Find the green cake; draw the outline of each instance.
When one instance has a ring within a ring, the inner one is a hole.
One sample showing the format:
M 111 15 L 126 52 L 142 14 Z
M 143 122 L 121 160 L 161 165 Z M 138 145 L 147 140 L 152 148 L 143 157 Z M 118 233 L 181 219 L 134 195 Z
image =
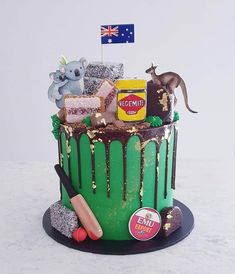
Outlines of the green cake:
M 132 239 L 128 229 L 128 224 L 130 217 L 134 211 L 141 207 L 149 207 L 157 209 L 159 212 L 164 208 L 173 206 L 173 190 L 175 187 L 175 167 L 176 161 L 177 127 L 175 122 L 171 124 L 155 128 L 138 129 L 138 126 L 125 129 L 106 129 L 102 128 L 97 130 L 78 128 L 66 125 L 61 125 L 59 139 L 60 162 L 66 172 L 71 179 L 74 188 L 77 192 L 82 194 L 100 223 L 103 230 L 103 235 L 102 239 L 109 240 L 127 240 Z M 71 209 L 73 209 L 66 191 L 62 185 L 61 193 L 61 197 L 63 205 Z
M 60 200 L 51 206 L 50 210 L 51 226 L 65 236 L 79 242 L 85 240 L 87 234 L 93 240 L 115 241 L 134 240 L 146 241 L 156 237 L 167 237 L 181 227 L 183 217 L 180 208 L 173 205 L 173 190 L 175 189 L 176 157 L 179 114 L 174 110 L 176 102 L 174 90 L 178 85 L 182 88 L 185 104 L 189 111 L 194 112 L 189 106 L 186 88 L 183 79 L 177 74 L 172 72 L 156 75 L 155 71 L 156 67 L 152 65 L 146 72 L 151 74 L 152 80 L 147 82 L 143 79 L 123 79 L 123 64 L 94 62 L 87 64 L 84 57 L 79 60 L 68 63 L 63 58 L 62 69 L 52 73 L 53 77 L 53 82 L 48 91 L 49 99 L 55 102 L 60 109 L 58 113 L 52 116 L 53 133 L 58 143 L 59 164 L 56 169 L 60 179 Z M 95 236 L 91 231 L 98 227 L 99 233 Z M 83 78 L 84 74 L 86 79 L 84 88 Z

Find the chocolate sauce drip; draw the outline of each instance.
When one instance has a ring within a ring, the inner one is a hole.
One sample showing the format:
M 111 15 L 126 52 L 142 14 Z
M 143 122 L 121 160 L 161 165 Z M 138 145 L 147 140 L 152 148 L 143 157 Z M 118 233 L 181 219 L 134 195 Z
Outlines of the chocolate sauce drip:
M 67 150 L 68 167 L 68 176 L 71 180 L 72 177 L 71 172 L 71 161 L 70 152 L 69 154 Z M 69 147 L 70 145 L 70 139 L 69 137 L 68 141 Z
M 77 157 L 78 171 L 79 187 L 81 190 L 82 186 L 81 171 L 81 164 L 80 149 L 80 139 L 81 135 L 78 135 L 78 138 L 74 139 L 76 140 L 77 152 Z
M 59 164 L 61 165 L 62 162 L 60 161 L 62 161 L 61 156 L 62 151 L 61 144 L 61 139 L 60 141 L 61 136 L 61 134 L 58 140 L 58 156 Z M 60 200 L 62 200 L 62 183 L 60 179 Z
M 167 138 L 166 143 L 166 151 L 165 166 L 165 177 L 164 192 L 164 198 L 166 199 L 167 195 L 167 191 L 168 175 L 168 161 L 169 157 L 168 152 L 169 154 L 169 150 L 168 146 L 169 148 L 169 142 Z
M 126 201 L 126 194 L 127 188 L 127 184 L 126 177 L 127 179 L 126 172 L 126 166 L 127 160 L 126 162 L 127 156 L 127 145 L 123 145 L 123 200 Z
M 144 187 L 143 183 L 144 175 L 144 153 L 145 149 L 141 147 L 140 154 L 140 158 L 141 156 L 140 161 L 140 207 L 142 207 L 143 203 L 143 197 Z M 142 141 L 140 144 L 141 146 Z
M 131 136 L 136 135 L 144 142 L 154 138 L 156 138 L 156 141 L 159 146 L 164 138 L 166 129 L 171 131 L 174 127 L 174 123 L 171 124 L 162 126 L 162 127 L 139 129 L 135 129 L 137 130 L 131 129 L 127 130 L 126 128 L 110 129 L 112 128 L 102 128 L 90 130 L 89 131 L 93 132 L 95 136 L 95 137 L 91 138 L 95 140 L 101 139 L 104 144 L 108 144 L 115 140 L 117 140 L 121 142 L 123 146 L 127 144 L 128 141 Z M 73 137 L 76 138 L 82 133 L 87 133 L 88 129 L 84 128 L 80 128 L 78 127 L 73 129 Z M 66 136 L 68 134 L 64 128 L 63 124 L 61 127 L 61 131 L 65 132 Z
M 137 129 L 133 127 L 132 129 L 120 128 L 117 129 L 109 128 L 89 129 L 78 127 L 73 128 L 73 136 L 77 141 L 78 157 L 79 173 L 79 177 L 80 187 L 82 187 L 81 176 L 80 149 L 80 135 L 84 133 L 88 135 L 91 143 L 91 140 L 94 144 L 94 140 L 103 142 L 105 146 L 106 161 L 107 163 L 106 167 L 107 167 L 106 173 L 107 179 L 107 196 L 110 197 L 110 157 L 109 148 L 112 141 L 118 140 L 122 144 L 123 150 L 123 193 L 123 200 L 126 201 L 127 185 L 126 177 L 127 169 L 127 144 L 130 137 L 134 136 L 138 136 L 140 138 L 140 142 L 141 146 L 144 142 L 154 141 L 156 145 L 156 158 L 155 192 L 155 208 L 157 208 L 157 201 L 158 179 L 158 172 L 157 172 L 159 163 L 158 159 L 158 155 L 162 141 L 166 139 L 165 135 L 166 131 L 176 130 L 175 127 L 175 122 L 161 127 L 153 128 Z M 165 182 L 164 197 L 167 198 L 167 188 L 168 166 L 168 148 L 169 142 L 166 140 L 167 144 L 166 151 L 166 159 Z M 140 181 L 140 191 L 142 186 L 144 171 L 144 149 L 141 148 L 141 164 L 140 168 L 141 172 Z M 176 145 L 176 140 L 174 144 L 173 161 L 173 166 L 174 164 L 173 173 L 172 186 L 174 186 L 175 163 Z M 92 163 L 92 177 L 93 183 L 95 178 L 95 165 L 94 154 L 91 153 Z M 68 130 L 65 129 L 66 125 L 62 125 L 60 130 L 65 133 L 67 139 L 69 137 Z M 140 194 L 140 203 L 142 206 L 142 197 Z M 90 131 L 92 136 L 89 136 L 88 131 Z
M 95 148 L 94 145 L 90 140 L 90 149 L 91 155 L 92 171 L 92 191 L 94 195 L 96 192 L 95 174 L 95 150 L 94 152 Z
M 110 158 L 109 147 L 109 143 L 105 143 L 106 160 L 106 172 L 107 188 L 107 196 L 110 197 Z
M 157 209 L 158 204 L 158 200 L 157 196 L 158 192 L 158 178 L 159 162 L 159 151 L 157 145 L 157 143 L 155 143 L 156 147 L 156 162 L 155 177 L 155 185 L 154 200 L 154 208 Z
M 177 147 L 178 131 L 176 127 L 174 127 L 174 138 L 173 153 L 172 169 L 172 177 L 171 188 L 174 189 L 175 189 L 175 185 L 176 171 L 176 161 Z

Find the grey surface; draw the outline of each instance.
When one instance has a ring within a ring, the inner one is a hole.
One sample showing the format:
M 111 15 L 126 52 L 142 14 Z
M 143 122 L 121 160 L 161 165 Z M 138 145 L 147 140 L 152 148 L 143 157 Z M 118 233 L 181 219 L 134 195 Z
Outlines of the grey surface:
M 145 254 L 125 256 L 113 256 L 89 254 L 67 248 L 52 240 L 44 231 L 42 227 L 42 216 L 46 209 L 54 202 L 59 199 L 59 183 L 53 168 L 53 163 L 20 163 L 0 162 L 1 192 L 0 206 L 1 210 L 0 229 L 0 256 L 1 274 L 36 273 L 48 273 L 52 274 L 69 273 L 87 274 L 94 273 L 100 274 L 107 273 L 140 274 L 144 273 L 151 274 L 157 273 L 166 274 L 219 274 L 223 273 L 230 274 L 234 273 L 235 265 L 235 242 L 234 231 L 235 221 L 234 213 L 235 203 L 234 194 L 235 186 L 234 181 L 235 159 L 226 161 L 214 160 L 187 160 L 178 160 L 177 167 L 177 176 L 175 198 L 186 204 L 193 212 L 195 219 L 195 228 L 187 238 L 178 244 L 161 251 Z

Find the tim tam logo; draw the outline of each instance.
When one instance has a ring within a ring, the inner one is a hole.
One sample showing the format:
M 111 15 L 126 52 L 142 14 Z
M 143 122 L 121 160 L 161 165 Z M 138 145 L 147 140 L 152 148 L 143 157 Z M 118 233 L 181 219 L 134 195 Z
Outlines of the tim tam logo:
M 130 94 L 119 101 L 118 104 L 119 107 L 126 112 L 126 114 L 130 115 L 134 115 L 135 114 L 141 109 L 145 106 L 145 100 L 142 98 L 134 94 Z

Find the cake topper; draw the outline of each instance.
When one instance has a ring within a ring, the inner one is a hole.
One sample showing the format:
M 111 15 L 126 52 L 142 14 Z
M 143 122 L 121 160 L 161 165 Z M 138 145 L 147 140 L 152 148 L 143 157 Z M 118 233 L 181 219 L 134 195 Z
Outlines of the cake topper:
M 188 102 L 188 98 L 186 86 L 184 80 L 176 73 L 172 72 L 168 72 L 158 75 L 157 75 L 155 71 L 157 66 L 153 66 L 153 62 L 151 66 L 151 67 L 146 70 L 146 73 L 149 73 L 151 76 L 152 80 L 155 85 L 164 86 L 166 87 L 170 94 L 173 94 L 175 99 L 175 105 L 177 101 L 175 94 L 174 93 L 175 87 L 176 89 L 179 85 L 181 89 L 183 94 L 185 105 L 188 110 L 193 113 L 197 113 L 196 111 L 192 110 L 189 106 Z
M 59 88 L 65 85 L 68 81 L 65 76 L 65 74 L 58 70 L 55 71 L 57 72 L 51 72 L 49 75 L 49 76 L 53 81 L 48 90 L 48 98 L 53 102 L 57 101 L 55 100 L 60 100 L 62 97 L 61 93 L 59 92 Z
M 60 69 L 55 72 L 50 73 L 50 77 L 53 81 L 48 90 L 48 96 L 51 101 L 55 102 L 58 108 L 64 108 L 64 97 L 66 94 L 81 95 L 84 93 L 84 81 L 83 79 L 87 65 L 87 62 L 85 58 L 82 58 L 78 61 L 74 61 L 68 62 L 63 55 L 60 59 Z

